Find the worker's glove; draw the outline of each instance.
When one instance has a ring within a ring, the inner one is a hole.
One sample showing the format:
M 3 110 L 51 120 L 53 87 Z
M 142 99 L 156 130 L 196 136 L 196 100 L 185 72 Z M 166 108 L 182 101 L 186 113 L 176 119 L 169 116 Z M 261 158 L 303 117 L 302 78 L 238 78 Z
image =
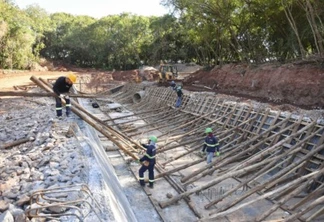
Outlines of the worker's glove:
M 215 155 L 216 156 L 220 156 L 220 152 L 216 152 Z
M 136 162 L 134 163 L 140 164 L 140 160 L 138 159 L 134 161 Z
M 69 99 L 69 96 L 67 95 L 64 96 L 65 99 Z
M 201 155 L 205 155 L 206 153 L 206 151 L 201 150 L 200 153 Z
M 60 94 L 59 97 L 62 99 L 64 99 L 65 95 L 64 94 Z

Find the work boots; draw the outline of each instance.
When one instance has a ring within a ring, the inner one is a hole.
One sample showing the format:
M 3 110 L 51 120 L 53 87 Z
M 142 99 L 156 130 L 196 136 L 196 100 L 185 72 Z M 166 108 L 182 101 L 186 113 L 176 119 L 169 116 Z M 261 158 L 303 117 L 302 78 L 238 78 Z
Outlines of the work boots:
M 153 183 L 150 183 L 147 187 L 151 188 L 152 190 L 154 187 Z

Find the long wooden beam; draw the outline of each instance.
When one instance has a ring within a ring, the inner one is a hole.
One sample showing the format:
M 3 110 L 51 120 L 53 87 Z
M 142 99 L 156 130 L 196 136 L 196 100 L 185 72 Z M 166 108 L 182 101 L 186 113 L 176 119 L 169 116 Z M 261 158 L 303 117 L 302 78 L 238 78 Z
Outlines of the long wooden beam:
M 312 181 L 306 181 L 299 184 L 295 184 L 289 188 L 290 193 L 287 195 L 281 198 L 277 201 L 276 202 L 271 208 L 264 212 L 255 219 L 256 222 L 261 222 L 271 214 L 279 208 L 290 199 L 301 192 L 303 192 L 301 191 L 307 187 Z
M 84 107 L 82 107 L 72 100 L 70 101 L 74 104 L 71 108 L 72 112 L 73 112 L 88 123 L 90 125 L 107 137 L 109 139 L 115 143 L 120 149 L 135 160 L 140 159 L 136 155 L 129 151 L 127 147 L 119 141 L 115 139 L 113 135 L 106 130 L 106 126 L 101 124 L 97 124 L 101 121 L 93 115 L 92 114 L 90 118 L 87 112 L 87 111 L 82 108 Z M 46 85 L 41 81 L 36 78 L 37 77 L 32 76 L 31 79 L 33 82 L 45 90 L 49 92 L 53 90 L 47 85 Z M 94 121 L 94 119 L 98 120 L 99 121 Z
M 166 120 L 170 120 L 175 119 L 180 117 L 178 116 L 182 114 L 178 114 L 174 116 L 175 113 L 171 110 L 170 110 L 163 113 L 156 114 L 142 118 L 145 120 L 149 118 L 159 116 L 159 119 L 161 119 L 157 121 L 153 121 L 150 123 L 144 124 L 146 125 L 138 126 L 138 127 L 122 131 L 125 133 L 129 133 L 133 131 L 136 131 L 142 128 L 147 128 L 149 126 L 156 124 L 162 123 L 166 121 Z M 150 131 L 151 131 L 151 129 L 147 130 Z M 130 134 L 130 136 L 134 136 L 132 135 Z M 137 135 L 136 132 L 135 135 Z M 140 132 L 143 133 L 145 132 Z M 138 118 L 137 120 L 139 120 Z M 128 123 L 127 121 L 126 123 Z M 120 124 L 122 124 L 121 122 Z
M 272 161 L 274 162 L 268 164 L 268 165 L 263 168 L 263 172 L 259 173 L 259 172 L 255 174 L 252 178 L 247 179 L 236 186 L 229 190 L 225 193 L 216 199 L 211 201 L 211 202 L 205 205 L 205 209 L 209 209 L 212 206 L 223 200 L 227 197 L 234 193 L 236 191 L 240 188 L 245 186 L 250 182 L 254 180 L 259 177 L 259 176 L 264 174 L 264 172 L 267 172 L 270 168 L 270 170 L 273 169 L 279 165 L 283 163 L 281 162 L 280 162 L 273 167 L 273 164 L 277 162 L 277 160 Z
M 36 139 L 33 137 L 29 137 L 27 138 L 19 139 L 15 141 L 6 143 L 1 145 L 0 146 L 0 150 L 3 149 L 8 149 L 22 144 L 30 141 L 34 141 Z
M 316 124 L 316 120 L 310 124 L 299 130 L 299 131 L 292 134 L 288 137 L 280 141 L 274 145 L 264 150 L 263 150 L 256 155 L 253 156 L 249 159 L 236 165 L 229 169 L 230 170 L 234 170 L 241 167 L 249 164 L 259 160 L 259 159 L 263 159 L 263 157 L 268 155 L 269 154 L 278 147 L 282 145 L 287 142 L 290 138 L 291 137 L 296 137 L 308 129 L 312 127 Z M 199 171 L 201 172 L 207 170 L 207 171 L 199 175 L 195 174 L 196 175 L 197 175 L 195 178 L 188 181 L 184 184 L 188 184 L 193 182 L 211 173 L 217 169 L 218 169 L 226 163 L 227 164 L 233 162 L 239 158 L 244 153 L 250 152 L 251 150 L 258 149 L 258 146 L 265 142 L 261 141 L 260 142 L 253 146 L 241 152 L 236 155 L 236 159 L 232 160 L 234 158 L 233 157 L 226 160 L 225 159 L 225 163 L 220 161 L 215 164 L 219 164 L 217 166 L 209 170 L 207 166 L 200 169 Z M 279 135 L 283 132 L 293 127 L 293 126 L 298 123 L 295 123 L 291 125 L 282 130 L 277 134 L 273 134 L 273 135 L 267 138 L 268 140 Z M 185 177 L 180 181 L 184 182 L 189 179 Z M 307 140 L 308 138 L 309 137 L 305 138 L 304 138 L 303 142 Z M 214 161 L 209 165 L 215 165 Z M 294 148 L 298 146 L 296 145 L 295 144 Z M 320 129 L 316 132 L 318 132 L 322 129 Z M 193 177 L 192 173 L 190 176 Z M 315 132 L 314 135 L 316 134 Z M 218 163 L 221 162 L 220 164 Z
M 110 126 L 104 123 L 103 121 L 92 114 L 90 113 L 81 106 L 76 102 L 73 100 L 71 100 L 71 104 L 79 110 L 87 115 L 88 117 L 96 122 L 104 128 L 108 132 L 114 137 L 116 137 L 122 141 L 126 145 L 131 149 L 132 149 L 132 145 L 133 145 L 140 149 L 144 149 L 145 150 L 139 143 L 135 141 L 123 134 L 119 131 L 116 130 Z M 46 86 L 47 90 L 52 91 L 52 88 L 50 84 L 45 80 L 41 78 L 40 77 L 39 81 Z M 38 79 L 32 79 L 33 77 L 31 79 L 36 81 Z M 130 143 L 131 141 L 131 145 Z
M 230 152 L 226 154 L 222 157 L 220 159 L 218 158 L 214 160 L 209 164 L 197 170 L 186 176 L 181 179 L 181 182 L 186 182 L 187 180 L 189 184 L 204 176 L 229 163 L 234 162 L 243 155 L 256 149 L 258 145 L 261 145 L 259 143 L 263 143 L 263 141 L 262 141 L 255 145 L 250 147 L 239 152 L 237 152 L 242 146 L 242 144 L 238 145 L 234 150 L 234 156 L 232 152 Z M 248 144 L 252 144 L 256 139 L 261 137 L 261 135 L 259 135 L 246 142 Z M 285 131 L 293 126 L 289 126 L 284 129 L 284 131 Z M 206 172 L 202 174 L 199 176 L 200 173 L 204 172 L 205 170 Z M 268 129 L 268 130 L 264 132 L 264 134 L 268 131 L 272 129 Z M 208 169 L 212 166 L 214 166 L 214 168 L 210 169 Z M 194 179 L 189 181 L 191 178 L 195 177 Z
M 187 191 L 186 192 L 174 197 L 171 199 L 167 201 L 163 201 L 159 202 L 160 206 L 163 208 L 164 208 L 182 199 L 183 198 L 192 194 L 208 188 L 224 180 L 241 174 L 250 171 L 252 171 L 272 161 L 272 159 L 268 159 L 263 161 L 246 167 L 242 167 L 242 168 L 236 171 L 232 172 L 219 176 L 212 180 L 206 183 L 201 186 L 197 187 Z
M 249 196 L 252 194 L 265 188 L 269 188 L 275 185 L 280 181 L 285 178 L 286 178 L 286 175 L 289 175 L 297 170 L 302 164 L 305 161 L 316 153 L 324 147 L 324 144 L 311 151 L 305 156 L 301 159 L 291 164 L 285 168 L 280 172 L 274 176 L 269 179 L 269 181 L 254 187 L 248 192 L 246 193 L 242 196 L 222 207 L 222 209 L 218 209 L 211 213 L 211 214 L 216 213 L 220 211 L 228 209 Z
M 55 93 L 51 92 L 44 93 L 38 92 L 34 92 L 16 91 L 0 91 L 0 97 L 11 96 L 29 97 L 55 97 L 56 95 Z M 96 95 L 84 94 L 69 94 L 70 97 L 77 98 L 77 97 L 84 98 L 93 98 L 97 97 Z
M 140 112 L 134 112 L 134 114 L 127 115 L 114 118 L 108 119 L 109 120 L 104 120 L 104 122 L 114 121 L 120 119 L 131 117 L 136 116 L 134 115 L 139 115 L 147 113 L 155 112 L 162 109 L 166 109 L 162 107 L 160 108 L 151 110 Z
M 166 110 L 168 111 L 164 111 L 161 113 L 155 113 L 151 115 L 147 116 L 144 116 L 146 117 L 142 119 L 145 119 L 155 117 L 155 116 L 166 115 L 169 113 L 173 113 L 173 110 Z M 135 119 L 134 119 L 123 122 L 111 124 L 111 126 L 126 124 L 140 120 L 139 118 Z
M 295 222 L 297 218 L 311 210 L 316 207 L 324 203 L 324 196 L 320 196 L 320 197 L 310 203 L 304 208 L 292 215 L 285 219 L 284 222 Z M 310 220 L 306 220 L 309 222 L 310 222 Z
M 157 123 L 152 122 L 149 124 L 141 126 L 136 129 L 141 128 L 148 126 L 154 125 L 162 122 L 166 124 L 161 124 L 155 127 L 149 128 L 143 131 L 139 131 L 135 133 L 129 134 L 131 135 L 128 135 L 132 137 L 137 135 L 146 133 L 154 130 L 159 129 L 159 130 L 163 128 L 170 127 L 170 123 L 168 122 L 164 122 L 167 120 L 174 120 L 173 123 L 175 125 L 180 124 L 185 121 L 186 121 L 186 117 L 182 116 L 182 114 L 176 114 L 176 116 L 171 116 L 169 117 L 156 122 Z M 161 135 L 159 135 L 159 138 L 161 138 Z
M 295 185 L 300 184 L 308 180 L 314 179 L 316 177 L 323 174 L 324 173 L 324 169 L 317 171 L 314 172 L 301 177 L 293 181 L 275 189 L 270 192 L 264 194 L 260 196 L 242 204 L 236 207 L 233 207 L 223 212 L 220 212 L 211 217 L 207 219 L 215 219 L 221 216 L 223 216 L 236 211 L 244 207 L 252 204 L 256 202 L 257 201 L 264 199 L 273 195 L 279 192 L 281 192 Z M 290 217 L 296 219 L 296 217 L 302 215 L 298 213 L 292 217 Z M 324 199 L 324 196 L 323 198 L 319 198 L 321 203 Z
M 179 126 L 177 126 L 173 128 L 170 130 L 167 131 L 169 132 L 164 133 L 158 137 L 162 137 L 168 134 L 173 131 L 178 130 L 176 129 L 180 129 L 192 124 L 193 123 L 201 119 L 205 118 L 210 115 L 212 114 L 210 113 L 208 113 L 199 117 L 195 118 L 192 120 Z

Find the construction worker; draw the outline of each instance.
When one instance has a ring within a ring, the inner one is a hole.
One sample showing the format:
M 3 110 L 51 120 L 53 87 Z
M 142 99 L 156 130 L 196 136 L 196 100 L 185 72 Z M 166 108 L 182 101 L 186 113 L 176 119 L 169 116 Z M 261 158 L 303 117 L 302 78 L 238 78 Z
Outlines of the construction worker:
M 180 107 L 182 102 L 182 98 L 183 94 L 181 85 L 179 85 L 176 87 L 176 91 L 178 98 L 177 96 L 177 100 L 175 106 L 176 108 Z
M 141 144 L 142 146 L 146 148 L 146 152 L 144 156 L 143 157 L 139 159 L 139 161 L 142 165 L 140 169 L 139 170 L 139 181 L 141 186 L 145 186 L 144 175 L 144 173 L 147 169 L 149 172 L 149 183 L 148 187 L 151 188 L 153 188 L 154 182 L 154 167 L 156 162 L 155 159 L 156 151 L 156 147 L 157 137 L 155 136 L 150 136 L 149 139 L 148 144 Z
M 171 81 L 171 82 L 170 86 L 172 90 L 176 90 L 176 85 L 174 81 Z
M 66 103 L 66 114 L 67 118 L 70 114 L 71 112 L 71 102 L 69 96 L 65 94 L 68 93 L 69 93 L 70 89 L 76 81 L 77 78 L 75 74 L 71 73 L 70 73 L 66 76 L 62 76 L 57 79 L 53 86 L 53 90 L 54 92 L 58 97 L 54 98 L 56 99 L 56 113 L 58 118 L 61 118 L 62 116 L 62 99 L 64 99 Z
M 212 161 L 212 159 L 216 151 L 216 156 L 218 156 L 220 155 L 219 150 L 219 146 L 218 139 L 214 136 L 212 132 L 212 128 L 207 128 L 206 127 L 205 132 L 207 135 L 205 139 L 204 144 L 202 150 L 203 154 L 205 152 L 207 152 L 207 164 L 211 163 Z

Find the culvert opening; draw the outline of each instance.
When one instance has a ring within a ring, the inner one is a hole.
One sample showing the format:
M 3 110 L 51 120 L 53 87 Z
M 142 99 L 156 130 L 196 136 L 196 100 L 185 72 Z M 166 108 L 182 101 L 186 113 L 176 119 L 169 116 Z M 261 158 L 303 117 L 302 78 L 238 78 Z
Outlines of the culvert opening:
M 145 93 L 145 91 L 140 91 L 136 93 L 133 95 L 133 102 L 135 103 L 139 103 L 144 95 Z

